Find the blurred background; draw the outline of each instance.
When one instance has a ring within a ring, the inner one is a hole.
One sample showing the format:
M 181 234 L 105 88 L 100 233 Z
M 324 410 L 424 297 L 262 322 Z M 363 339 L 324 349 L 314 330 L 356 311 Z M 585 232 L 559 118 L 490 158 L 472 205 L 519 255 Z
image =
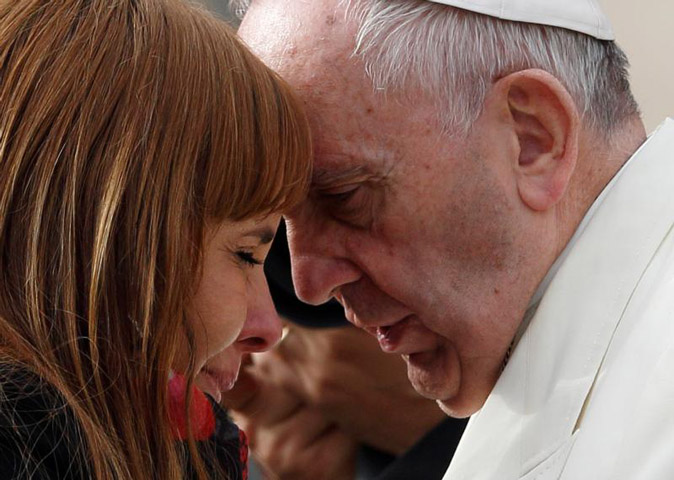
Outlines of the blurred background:
M 674 2 L 666 0 L 600 0 L 600 3 L 612 21 L 618 42 L 626 52 L 631 62 L 631 73 L 633 90 L 642 109 L 647 129 L 650 133 L 667 116 L 674 117 Z M 197 0 L 230 21 L 234 18 L 227 9 L 228 0 Z

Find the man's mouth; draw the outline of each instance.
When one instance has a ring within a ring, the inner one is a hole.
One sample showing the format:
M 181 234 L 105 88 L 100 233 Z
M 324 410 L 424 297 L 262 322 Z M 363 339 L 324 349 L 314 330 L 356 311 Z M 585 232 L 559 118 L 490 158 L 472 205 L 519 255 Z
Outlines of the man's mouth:
M 377 327 L 374 333 L 380 345 L 380 347 L 384 352 L 405 355 L 411 355 L 434 350 L 438 348 L 439 344 L 439 336 L 423 325 L 417 316 L 412 314 L 405 317 L 401 320 L 391 325 Z
M 437 334 L 426 327 L 418 316 L 408 310 L 397 317 L 393 316 L 388 319 L 374 316 L 361 317 L 343 298 L 338 298 L 344 307 L 345 315 L 348 321 L 357 327 L 366 331 L 375 337 L 384 352 L 403 355 L 409 355 L 436 349 L 438 346 L 439 338 Z
M 397 351 L 401 345 L 405 331 L 411 317 L 411 315 L 392 325 L 377 327 L 375 333 L 375 335 L 379 343 L 382 350 L 388 353 L 402 353 Z

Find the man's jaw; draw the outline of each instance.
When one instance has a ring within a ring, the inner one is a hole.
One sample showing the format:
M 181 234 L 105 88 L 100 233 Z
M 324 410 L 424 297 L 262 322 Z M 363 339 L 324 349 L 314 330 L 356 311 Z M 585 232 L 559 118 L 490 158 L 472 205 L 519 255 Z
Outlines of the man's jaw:
M 419 394 L 427 398 L 436 400 L 442 410 L 450 416 L 461 417 L 469 416 L 476 410 L 465 404 L 457 396 L 461 394 L 462 374 L 458 353 L 447 339 L 426 327 L 416 314 L 406 313 L 393 320 L 380 318 L 360 317 L 356 311 L 348 306 L 340 298 L 340 302 L 345 308 L 345 315 L 351 323 L 373 335 L 378 341 L 382 350 L 387 353 L 400 354 L 407 364 L 409 380 Z M 370 307 L 366 311 L 373 311 Z
M 407 364 L 408 376 L 410 382 L 418 393 L 424 397 L 449 404 L 453 402 L 460 393 L 462 378 L 462 371 L 457 353 L 453 348 L 443 345 L 434 349 L 403 356 Z

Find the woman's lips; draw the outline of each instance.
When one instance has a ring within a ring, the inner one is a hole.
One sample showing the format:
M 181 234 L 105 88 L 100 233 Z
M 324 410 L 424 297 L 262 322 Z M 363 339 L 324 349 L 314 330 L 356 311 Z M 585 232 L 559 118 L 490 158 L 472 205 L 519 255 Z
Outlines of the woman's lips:
M 227 391 L 232 389 L 237 379 L 237 375 L 232 375 L 228 373 L 210 369 L 205 366 L 199 373 L 196 378 L 196 382 L 199 388 L 204 392 L 212 396 L 215 401 L 219 403 L 221 400 L 222 392 Z

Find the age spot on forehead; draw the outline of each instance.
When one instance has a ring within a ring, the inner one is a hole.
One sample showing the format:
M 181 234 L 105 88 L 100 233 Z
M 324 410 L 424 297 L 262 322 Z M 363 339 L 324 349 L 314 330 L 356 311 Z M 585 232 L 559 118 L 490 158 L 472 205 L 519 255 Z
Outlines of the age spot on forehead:
M 336 22 L 336 16 L 333 14 L 331 14 L 326 16 L 326 22 L 325 20 L 326 25 L 331 26 L 335 24 Z

